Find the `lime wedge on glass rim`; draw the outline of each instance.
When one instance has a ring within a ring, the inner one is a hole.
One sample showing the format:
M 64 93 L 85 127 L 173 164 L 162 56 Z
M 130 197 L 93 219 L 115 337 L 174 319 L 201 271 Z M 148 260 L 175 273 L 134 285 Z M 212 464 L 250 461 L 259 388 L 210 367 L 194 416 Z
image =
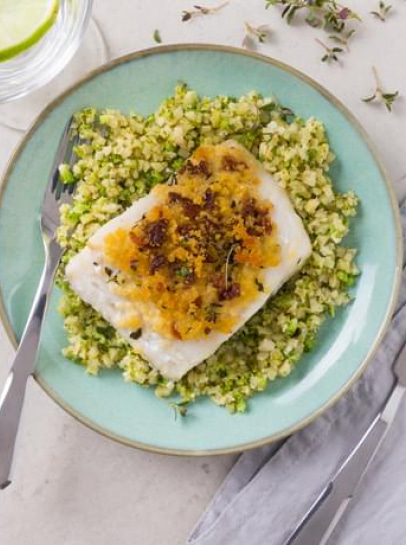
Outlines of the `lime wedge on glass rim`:
M 59 0 L 0 0 L 0 62 L 6 61 L 20 54 L 28 49 L 38 42 L 47 32 L 51 28 L 55 21 L 59 10 Z

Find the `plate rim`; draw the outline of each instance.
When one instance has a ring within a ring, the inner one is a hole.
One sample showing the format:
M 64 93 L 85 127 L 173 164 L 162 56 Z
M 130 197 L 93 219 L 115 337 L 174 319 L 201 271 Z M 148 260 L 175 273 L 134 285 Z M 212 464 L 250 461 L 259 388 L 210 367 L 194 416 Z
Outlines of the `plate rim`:
M 400 288 L 403 257 L 402 230 L 398 201 L 386 170 L 370 137 L 356 117 L 342 102 L 323 86 L 305 73 L 281 61 L 269 56 L 237 47 L 204 43 L 188 43 L 184 44 L 162 45 L 135 51 L 119 57 L 101 65 L 70 86 L 47 105 L 34 120 L 23 137 L 17 144 L 7 162 L 6 167 L 1 177 L 0 196 L 0 214 L 2 209 L 3 199 L 11 173 L 30 139 L 48 115 L 71 94 L 87 82 L 112 69 L 128 62 L 157 54 L 185 51 L 207 51 L 229 53 L 256 59 L 276 67 L 300 79 L 318 92 L 343 114 L 360 136 L 371 154 L 379 170 L 386 187 L 394 219 L 396 235 L 396 254 L 395 277 L 385 315 L 374 341 L 371 345 L 366 356 L 350 379 L 324 404 L 305 418 L 281 432 L 253 441 L 232 447 L 196 450 L 159 447 L 126 438 L 99 425 L 82 414 L 60 397 L 35 370 L 33 374 L 34 379 L 48 396 L 68 414 L 91 430 L 120 444 L 152 453 L 181 456 L 207 456 L 238 453 L 260 447 L 285 438 L 307 426 L 337 402 L 361 376 L 374 356 L 387 330 L 394 312 Z M 0 321 L 12 345 L 16 350 L 18 343 L 6 312 L 1 284 L 0 286 Z

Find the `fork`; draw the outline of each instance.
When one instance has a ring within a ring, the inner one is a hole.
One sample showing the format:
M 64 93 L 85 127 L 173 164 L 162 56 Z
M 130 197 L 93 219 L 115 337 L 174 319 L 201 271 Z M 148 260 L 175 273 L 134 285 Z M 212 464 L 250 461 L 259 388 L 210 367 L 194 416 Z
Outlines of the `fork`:
M 61 204 L 70 203 L 72 199 L 75 184 L 64 184 L 61 179 L 58 166 L 62 163 L 66 163 L 72 166 L 75 159 L 74 147 L 78 142 L 78 135 L 71 139 L 70 134 L 73 118 L 71 116 L 62 134 L 51 171 L 51 176 L 45 191 L 42 207 L 40 226 L 45 252 L 45 264 L 24 331 L 0 397 L 0 489 L 6 488 L 11 482 L 11 476 L 15 447 L 28 378 L 34 372 L 39 345 L 41 331 L 50 292 L 53 285 L 54 277 L 62 255 L 63 250 L 56 238 L 56 232 L 60 222 L 59 208 Z

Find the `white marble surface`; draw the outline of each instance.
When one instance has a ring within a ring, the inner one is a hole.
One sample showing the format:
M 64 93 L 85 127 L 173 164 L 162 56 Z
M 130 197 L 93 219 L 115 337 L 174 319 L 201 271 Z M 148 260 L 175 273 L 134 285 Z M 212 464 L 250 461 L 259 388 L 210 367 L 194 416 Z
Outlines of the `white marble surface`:
M 0 494 L 0 545 L 32 545 L 48 543 L 55 545 L 157 545 L 180 545 L 234 461 L 233 456 L 194 459 L 167 457 L 144 453 L 116 444 L 93 433 L 69 417 L 51 402 L 35 383 L 29 387 L 13 486 Z M 367 12 L 379 1 L 352 0 L 349 4 L 364 14 L 364 22 L 342 65 L 327 66 L 320 62 L 320 46 L 313 40 L 318 33 L 306 26 L 288 28 L 281 21 L 277 10 L 264 10 L 264 0 L 231 0 L 230 4 L 216 15 L 200 18 L 188 23 L 180 23 L 181 10 L 193 7 L 194 0 L 95 0 L 95 13 L 106 33 L 114 56 L 155 45 L 152 36 L 154 29 L 159 28 L 164 43 L 204 42 L 240 45 L 243 37 L 243 22 L 271 25 L 272 35 L 270 42 L 260 46 L 259 50 L 304 71 L 328 88 L 350 108 L 368 131 L 380 153 L 399 198 L 406 196 L 406 102 L 403 97 L 395 105 L 393 114 L 388 114 L 383 107 L 363 104 L 360 99 L 373 88 L 371 65 L 377 67 L 388 90 L 398 89 L 406 98 L 405 37 L 406 2 L 399 0 L 392 0 L 393 12 L 385 24 L 373 19 Z M 0 171 L 4 167 L 13 149 L 18 143 L 20 135 L 3 129 L 0 133 Z M 2 330 L 0 336 L 0 382 L 4 379 L 13 351 Z M 204 5 L 217 5 L 212 0 L 205 0 Z

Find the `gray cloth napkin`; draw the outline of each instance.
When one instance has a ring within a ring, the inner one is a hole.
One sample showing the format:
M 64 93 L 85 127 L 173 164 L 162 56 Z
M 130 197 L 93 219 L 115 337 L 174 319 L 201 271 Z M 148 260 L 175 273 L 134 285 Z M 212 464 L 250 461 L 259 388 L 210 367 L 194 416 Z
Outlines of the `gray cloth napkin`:
M 406 268 L 404 268 L 400 296 L 392 324 L 374 359 L 363 376 L 345 397 L 312 424 L 285 441 L 244 453 L 239 458 L 188 539 L 188 545 L 282 545 L 343 460 L 360 438 L 386 398 L 394 382 L 391 365 L 406 339 Z M 356 501 L 343 521 L 335 538 L 336 545 L 406 545 L 406 403 L 402 403 L 397 419 L 363 482 Z M 406 235 L 406 203 L 401 206 L 403 234 Z

